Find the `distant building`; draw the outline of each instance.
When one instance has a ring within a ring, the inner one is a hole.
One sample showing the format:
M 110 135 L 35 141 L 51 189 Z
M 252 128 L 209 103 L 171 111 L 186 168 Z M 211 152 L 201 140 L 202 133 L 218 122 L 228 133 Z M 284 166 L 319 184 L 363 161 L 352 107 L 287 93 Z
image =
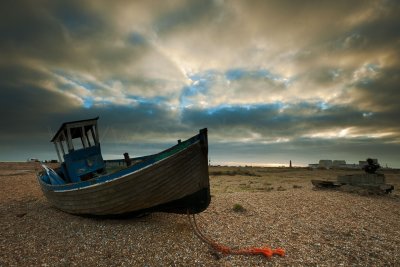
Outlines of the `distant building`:
M 344 160 L 333 160 L 332 164 L 335 166 L 346 165 L 346 161 Z
M 332 165 L 332 167 L 339 168 L 345 168 L 347 167 L 346 162 L 345 160 L 333 160 Z
M 359 165 L 357 164 L 347 164 L 341 168 L 352 169 L 360 169 Z
M 317 169 L 319 166 L 319 164 L 308 164 L 308 167 L 312 169 Z
M 318 165 L 320 165 L 317 167 L 322 168 L 328 169 L 332 167 L 332 160 L 320 160 Z
M 348 169 L 363 169 L 365 165 L 368 165 L 367 161 L 361 161 L 360 160 L 358 164 L 347 164 L 345 160 L 328 160 L 324 159 L 326 160 L 319 160 L 319 164 L 308 164 L 308 167 L 312 169 L 320 168 L 321 169 L 341 168 Z M 378 159 L 372 159 L 375 164 L 378 164 Z

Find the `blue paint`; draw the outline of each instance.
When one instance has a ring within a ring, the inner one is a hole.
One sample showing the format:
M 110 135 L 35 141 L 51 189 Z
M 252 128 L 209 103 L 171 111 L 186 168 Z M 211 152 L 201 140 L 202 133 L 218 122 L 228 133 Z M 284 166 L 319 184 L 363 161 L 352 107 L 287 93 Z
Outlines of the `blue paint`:
M 69 179 L 73 182 L 80 182 L 82 176 L 92 173 L 105 167 L 105 163 L 104 162 L 101 153 L 100 145 L 96 145 L 91 147 L 70 151 L 68 154 L 64 155 L 64 163 L 67 170 Z
M 204 134 L 199 134 L 168 149 L 159 153 L 150 156 L 146 156 L 144 161 L 138 164 L 136 164 L 130 167 L 111 174 L 105 175 L 86 181 L 79 181 L 63 185 L 57 185 L 49 184 L 46 176 L 41 176 L 41 181 L 48 190 L 57 192 L 58 191 L 70 190 L 75 189 L 84 188 L 88 186 L 97 184 L 113 180 L 129 174 L 149 166 L 158 162 L 164 159 L 169 156 L 173 155 L 180 152 L 184 150 L 191 145 L 196 143 L 205 138 Z M 74 154 L 73 159 L 81 159 L 81 155 Z M 75 167 L 78 166 L 79 164 L 75 165 Z
M 45 170 L 45 175 L 42 176 L 44 180 L 48 183 L 55 185 L 60 185 L 65 184 L 65 182 L 54 170 L 43 164 L 42 165 L 42 166 Z

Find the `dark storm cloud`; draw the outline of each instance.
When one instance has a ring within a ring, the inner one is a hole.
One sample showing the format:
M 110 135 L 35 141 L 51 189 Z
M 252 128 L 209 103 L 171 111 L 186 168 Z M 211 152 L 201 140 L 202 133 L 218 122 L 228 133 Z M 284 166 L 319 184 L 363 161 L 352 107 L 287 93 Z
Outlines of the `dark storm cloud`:
M 311 103 L 307 102 L 290 105 L 285 105 L 279 102 L 274 104 L 253 106 L 247 106 L 221 107 L 208 110 L 198 110 L 188 109 L 183 112 L 182 123 L 198 127 L 202 125 L 207 125 L 212 128 L 220 134 L 219 138 L 221 139 L 240 136 L 244 132 L 240 129 L 247 129 L 253 132 L 269 138 L 302 136 L 311 132 L 316 132 L 329 130 L 333 126 L 337 128 L 358 127 L 364 127 L 371 123 L 372 118 L 368 121 L 363 116 L 363 112 L 346 106 L 336 106 L 328 108 L 323 107 L 320 103 Z M 231 129 L 227 133 L 226 129 Z
M 398 99 L 394 96 L 398 94 L 399 87 L 400 83 L 400 64 L 393 68 L 389 68 L 378 70 L 379 74 L 377 74 L 378 77 L 373 79 L 365 78 L 357 82 L 354 86 L 354 92 L 356 100 L 373 109 L 384 110 L 391 110 L 398 113 L 400 116 L 400 108 L 398 103 Z
M 243 144 L 239 142 L 235 143 L 229 142 L 216 143 L 209 148 L 212 154 L 211 159 L 211 164 L 224 164 L 225 161 L 235 165 L 245 165 L 249 163 L 258 164 L 262 165 L 268 163 L 280 166 L 284 165 L 288 167 L 290 159 L 295 166 L 304 165 L 311 163 L 317 163 L 320 159 L 343 160 L 350 164 L 354 163 L 357 164 L 361 160 L 365 160 L 367 157 L 378 158 L 381 165 L 397 166 L 397 152 L 400 147 L 398 144 L 394 144 L 379 142 L 373 139 L 331 139 L 305 138 L 298 138 L 283 144 L 278 142 L 265 144 L 255 142 Z M 229 154 L 225 153 L 229 146 Z
M 145 143 L 155 146 L 168 140 L 188 137 L 201 128 L 209 127 L 212 153 L 223 153 L 225 144 L 230 142 L 225 158 L 242 152 L 255 155 L 248 158 L 255 162 L 273 160 L 265 156 L 265 150 L 284 161 L 288 153 L 301 158 L 303 153 L 324 157 L 331 152 L 340 157 L 351 154 L 355 160 L 363 154 L 385 156 L 385 150 L 393 163 L 400 158 L 394 152 L 400 141 L 398 95 L 400 63 L 399 15 L 400 5 L 397 1 L 191 1 L 173 0 L 158 2 L 142 1 L 13 1 L 0 3 L 0 110 L 2 126 L 0 137 L 3 159 L 14 150 L 39 150 L 37 144 L 47 144 L 50 137 L 62 122 L 98 116 L 105 150 L 112 144 Z
M 16 137 L 20 137 L 28 133 L 36 135 L 40 132 L 39 128 L 45 123 L 46 118 L 66 113 L 76 108 L 72 99 L 66 97 L 58 92 L 47 90 L 39 85 L 41 80 L 45 81 L 47 77 L 45 74 L 33 68 L 29 68 L 19 65 L 0 65 L 0 103 L 2 115 L 2 123 L 5 127 L 1 132 L 1 136 Z
M 195 23 L 214 12 L 213 7 L 215 6 L 214 1 L 210 0 L 206 0 L 204 1 L 187 1 L 182 5 L 168 12 L 166 12 L 156 19 L 154 26 L 155 30 L 160 33 L 168 32 L 174 30 L 178 30 L 182 27 L 192 27 L 194 23 Z
M 5 51 L 3 59 L 15 60 L 15 58 L 33 57 L 51 59 L 60 57 L 60 52 L 64 56 L 65 38 L 63 34 L 61 25 L 51 16 L 46 8 L 42 9 L 37 7 L 36 3 L 29 1 L 18 1 L 6 2 L 2 1 L 0 5 L 0 27 L 1 41 L 0 45 L 2 52 Z
M 400 22 L 398 18 L 398 15 L 400 11 L 400 3 L 397 1 L 384 1 L 382 6 L 375 11 L 376 18 L 366 22 L 351 29 L 343 36 L 342 43 L 342 48 L 352 50 L 353 53 L 362 52 L 385 48 L 392 49 L 399 45 L 394 44 L 399 41 L 400 35 L 398 30 L 400 26 Z
M 107 30 L 106 25 L 101 16 L 90 10 L 89 7 L 80 1 L 67 1 L 63 2 L 41 1 L 37 2 L 27 1 L 13 1 L 11 2 L 2 2 L 1 10 L 0 25 L 1 40 L 0 47 L 5 52 L 5 59 L 14 60 L 18 58 L 22 60 L 27 59 L 33 59 L 42 61 L 44 63 L 51 64 L 73 62 L 77 63 L 81 58 L 78 47 L 80 43 L 89 40 L 104 38 L 105 30 Z M 80 62 L 77 66 L 85 62 Z
M 17 60 L 24 62 L 31 60 L 47 68 L 55 67 L 60 68 L 66 68 L 71 70 L 89 72 L 95 75 L 105 75 L 109 73 L 108 69 L 112 68 L 117 71 L 125 68 L 126 64 L 139 58 L 148 47 L 144 37 L 138 44 L 138 34 L 133 33 L 127 36 L 119 35 L 118 29 L 109 21 L 109 17 L 93 8 L 91 4 L 83 1 L 64 1 L 60 2 L 42 1 L 38 3 L 30 1 L 13 1 L 8 3 L 2 2 L 0 21 L 0 31 L 1 37 L 0 48 L 3 55 L 1 60 L 5 62 L 13 62 Z M 131 45 L 116 46 L 115 42 L 121 39 Z M 135 38 L 136 42 L 132 42 Z

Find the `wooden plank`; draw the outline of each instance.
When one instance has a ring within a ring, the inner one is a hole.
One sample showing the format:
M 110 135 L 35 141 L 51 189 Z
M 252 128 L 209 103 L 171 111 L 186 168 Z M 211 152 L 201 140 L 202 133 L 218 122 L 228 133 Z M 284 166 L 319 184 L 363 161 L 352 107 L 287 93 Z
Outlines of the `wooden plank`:
M 47 198 L 58 208 L 70 213 L 103 215 L 124 213 L 151 207 L 178 199 L 194 193 L 204 188 L 209 188 L 209 183 L 207 161 L 207 156 L 203 153 L 201 145 L 198 143 L 191 146 L 187 149 L 153 166 L 123 178 L 118 179 L 100 186 L 91 187 L 73 191 L 61 192 L 53 192 L 44 190 Z

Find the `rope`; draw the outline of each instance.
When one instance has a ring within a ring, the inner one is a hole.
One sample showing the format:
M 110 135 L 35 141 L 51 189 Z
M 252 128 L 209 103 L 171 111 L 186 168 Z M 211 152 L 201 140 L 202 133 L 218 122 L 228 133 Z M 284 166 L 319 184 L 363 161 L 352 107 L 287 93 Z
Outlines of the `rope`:
M 224 254 L 239 255 L 263 255 L 268 258 L 271 258 L 274 254 L 282 257 L 286 254 L 283 248 L 272 249 L 268 247 L 256 248 L 253 247 L 240 249 L 233 249 L 225 245 L 219 244 L 203 234 L 200 230 L 197 224 L 196 219 L 193 213 L 191 218 L 188 209 L 187 213 L 189 221 L 193 230 L 197 237 L 216 251 Z

